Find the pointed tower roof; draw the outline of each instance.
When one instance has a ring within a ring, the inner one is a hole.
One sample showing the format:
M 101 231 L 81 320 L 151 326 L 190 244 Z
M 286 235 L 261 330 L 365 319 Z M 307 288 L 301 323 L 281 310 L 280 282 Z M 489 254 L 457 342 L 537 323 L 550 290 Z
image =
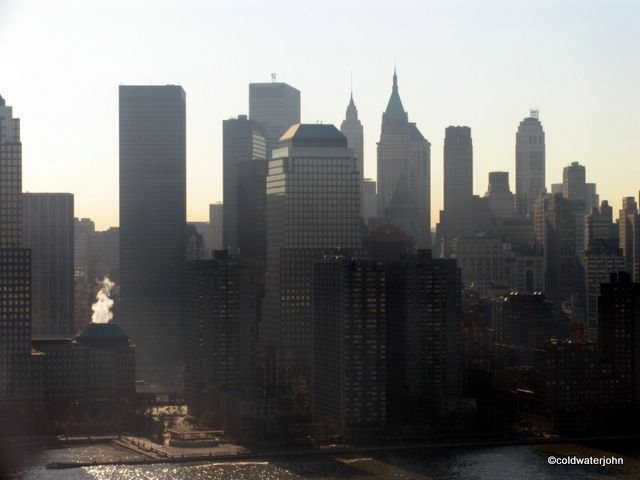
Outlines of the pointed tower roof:
M 395 67 L 394 68 L 393 83 L 392 92 L 387 105 L 385 112 L 385 114 L 397 115 L 399 114 L 401 115 L 406 113 L 403 106 L 402 102 L 400 98 L 398 90 L 397 75 Z

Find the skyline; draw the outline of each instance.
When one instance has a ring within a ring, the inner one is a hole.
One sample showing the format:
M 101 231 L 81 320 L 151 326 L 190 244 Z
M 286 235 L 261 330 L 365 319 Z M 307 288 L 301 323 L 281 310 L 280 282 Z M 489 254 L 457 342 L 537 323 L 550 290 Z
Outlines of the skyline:
M 433 228 L 442 207 L 444 130 L 449 125 L 470 125 L 474 148 L 474 194 L 484 195 L 490 170 L 509 171 L 511 191 L 515 193 L 515 131 L 531 108 L 538 108 L 546 136 L 547 160 L 546 187 L 562 181 L 562 168 L 577 160 L 587 168 L 587 181 L 597 183 L 601 200 L 607 199 L 617 212 L 623 196 L 636 196 L 640 145 L 640 95 L 628 95 L 640 73 L 640 56 L 634 47 L 636 33 L 633 21 L 640 7 L 632 2 L 564 2 L 559 6 L 547 1 L 538 6 L 511 6 L 507 1 L 493 1 L 489 5 L 399 2 L 391 8 L 352 2 L 335 15 L 335 1 L 306 8 L 284 1 L 281 8 L 269 8 L 251 0 L 213 7 L 199 1 L 179 8 L 168 2 L 127 6 L 123 1 L 97 7 L 70 0 L 55 5 L 0 0 L 0 47 L 5 51 L 0 92 L 21 122 L 24 166 L 23 192 L 69 192 L 75 195 L 77 217 L 91 217 L 101 231 L 118 223 L 118 84 L 179 84 L 187 91 L 187 216 L 190 221 L 207 219 L 208 204 L 222 200 L 222 120 L 248 113 L 248 83 L 270 80 L 271 73 L 301 91 L 302 122 L 340 125 L 349 101 L 351 71 L 355 103 L 364 127 L 365 177 L 376 179 L 376 143 L 379 139 L 382 115 L 391 91 L 393 67 L 397 62 L 400 95 L 408 114 L 431 144 L 431 215 Z M 102 35 L 102 23 L 118 24 L 118 35 Z M 263 35 L 263 23 L 281 26 L 278 35 Z M 311 12 L 318 19 L 311 25 L 303 21 Z M 77 174 L 84 170 L 92 179 Z

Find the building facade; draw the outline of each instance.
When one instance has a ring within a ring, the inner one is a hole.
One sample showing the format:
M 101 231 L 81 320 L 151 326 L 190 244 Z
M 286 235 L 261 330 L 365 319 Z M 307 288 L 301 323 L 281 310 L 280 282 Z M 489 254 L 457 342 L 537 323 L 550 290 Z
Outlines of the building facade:
M 523 216 L 532 216 L 534 205 L 540 194 L 545 191 L 545 133 L 539 119 L 537 110 L 532 110 L 530 116 L 521 121 L 516 134 L 516 203 L 519 214 Z
M 74 335 L 74 198 L 72 194 L 60 193 L 23 193 L 22 198 L 23 223 L 23 245 L 31 249 L 32 281 L 32 334 L 37 335 Z
M 164 382 L 181 381 L 182 345 L 175 340 L 182 337 L 181 307 L 183 270 L 185 254 L 186 202 L 186 142 L 185 93 L 181 86 L 168 85 L 164 86 L 120 86 L 119 112 L 120 170 L 120 321 L 137 346 L 137 358 L 141 376 L 149 378 L 153 377 Z
M 20 120 L 13 117 L 12 107 L 6 105 L 5 101 L 0 95 L 0 404 L 4 413 L 0 413 L 0 423 L 11 422 L 21 408 L 41 405 L 43 399 L 41 362 L 39 356 L 32 354 L 31 345 L 31 253 L 29 249 L 22 246 L 22 206 L 21 202 L 22 182 L 22 146 L 20 138 Z
M 292 125 L 299 124 L 301 120 L 300 91 L 286 83 L 278 82 L 268 83 L 250 83 L 249 88 L 249 118 L 263 125 L 267 148 L 267 155 L 269 159 L 271 151 L 276 147 L 281 137 Z
M 445 129 L 444 152 L 444 217 L 443 234 L 450 238 L 470 234 L 472 223 L 471 219 L 472 211 L 471 207 L 473 196 L 473 147 L 470 127 L 462 126 L 450 126 Z
M 427 248 L 431 246 L 430 181 L 430 144 L 419 131 L 415 123 L 410 122 L 399 95 L 397 77 L 394 71 L 392 92 L 382 119 L 381 135 L 377 148 L 378 215 L 387 223 L 397 225 L 411 235 L 419 248 Z
M 312 411 L 315 421 L 323 423 L 328 429 L 349 439 L 378 436 L 383 432 L 386 421 L 386 342 L 385 274 L 382 266 L 379 262 L 336 256 L 317 261 L 314 266 L 312 302 L 313 315 L 312 332 Z
M 247 190 L 253 191 L 257 185 L 251 178 L 264 170 L 265 174 L 262 178 L 263 184 L 266 177 L 267 146 L 263 127 L 255 121 L 248 119 L 246 115 L 241 115 L 236 118 L 223 121 L 223 214 L 224 248 L 236 253 L 239 248 L 238 244 L 242 237 L 239 233 L 240 227 L 239 223 L 245 218 L 238 213 L 238 203 L 244 199 L 243 195 L 247 195 Z M 251 162 L 258 162 L 263 168 L 251 171 L 251 166 L 256 167 Z M 243 166 L 244 162 L 250 162 L 248 166 Z
M 261 343 L 278 351 L 278 383 L 281 391 L 295 392 L 301 406 L 308 405 L 309 381 L 311 362 L 311 274 L 314 260 L 337 249 L 345 251 L 356 251 L 361 248 L 360 183 L 356 160 L 344 136 L 332 125 L 303 125 L 295 125 L 283 136 L 269 163 L 269 173 L 267 179 L 267 255 L 266 288 L 260 332 Z

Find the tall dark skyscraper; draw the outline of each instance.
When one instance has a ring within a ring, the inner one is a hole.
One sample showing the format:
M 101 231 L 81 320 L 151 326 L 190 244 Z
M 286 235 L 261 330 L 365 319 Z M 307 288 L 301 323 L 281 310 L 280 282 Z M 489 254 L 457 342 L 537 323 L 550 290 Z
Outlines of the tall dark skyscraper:
M 269 83 L 250 83 L 249 88 L 249 118 L 263 125 L 267 144 L 268 155 L 276 146 L 280 138 L 292 125 L 301 123 L 300 91 L 286 83 L 276 82 Z
M 74 326 L 74 198 L 72 194 L 62 193 L 24 193 L 22 197 L 23 215 L 23 246 L 31 249 L 32 279 L 32 331 L 34 335 L 75 335 Z
M 139 371 L 148 376 L 162 375 L 161 380 L 168 383 L 174 380 L 173 374 L 182 361 L 182 332 L 181 313 L 182 277 L 185 254 L 186 206 L 186 148 L 185 93 L 181 86 L 169 85 L 165 86 L 120 86 L 119 136 L 120 146 L 120 240 L 121 316 L 118 320 L 136 343 Z
M 31 354 L 31 262 L 30 249 L 22 247 L 21 239 L 22 235 L 21 193 L 22 185 L 22 146 L 20 138 L 20 120 L 13 117 L 12 107 L 6 106 L 4 99 L 0 95 L 0 407 L 25 406 L 27 401 L 33 399 L 32 376 L 37 371 L 31 368 L 35 359 Z
M 445 129 L 444 152 L 444 234 L 451 238 L 470 233 L 471 225 L 473 190 L 473 147 L 470 128 L 465 126 L 450 126 Z
M 356 251 L 361 247 L 360 194 L 360 181 L 353 150 L 347 147 L 347 139 L 332 125 L 302 125 L 292 126 L 283 137 L 269 164 L 269 174 L 267 178 L 267 258 L 266 295 L 263 304 L 263 317 L 260 328 L 261 343 L 277 348 L 281 360 L 279 369 L 281 382 L 287 389 L 299 391 L 302 404 L 308 399 L 311 356 L 311 283 L 313 262 L 318 258 L 337 249 Z
M 238 231 L 240 227 L 239 223 L 244 220 L 249 221 L 238 214 L 238 202 L 243 200 L 242 196 L 247 194 L 247 188 L 253 189 L 255 185 L 248 186 L 248 182 L 253 183 L 246 177 L 252 177 L 251 166 L 245 167 L 240 166 L 245 162 L 262 162 L 264 166 L 256 170 L 257 166 L 253 168 L 253 172 L 266 171 L 266 161 L 267 155 L 265 139 L 262 126 L 258 123 L 248 119 L 246 115 L 241 115 L 236 119 L 223 120 L 223 215 L 224 247 L 234 253 L 238 250 L 240 238 Z M 238 175 L 241 168 L 243 175 Z
M 429 247 L 431 243 L 430 194 L 430 144 L 419 131 L 415 123 L 410 122 L 399 95 L 397 77 L 394 71 L 392 92 L 382 119 L 381 134 L 377 149 L 378 214 L 383 221 L 396 225 L 412 236 L 419 248 Z
M 532 110 L 530 116 L 521 121 L 516 134 L 516 201 L 518 212 L 524 216 L 532 216 L 533 208 L 539 196 L 545 189 L 545 133 L 539 119 L 537 110 Z

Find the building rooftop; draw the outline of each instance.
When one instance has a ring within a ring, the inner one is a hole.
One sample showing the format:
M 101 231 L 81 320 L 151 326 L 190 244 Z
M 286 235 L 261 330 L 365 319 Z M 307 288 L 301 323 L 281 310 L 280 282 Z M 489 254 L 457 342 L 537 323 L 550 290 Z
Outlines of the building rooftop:
M 283 135 L 280 139 L 280 144 L 288 144 L 294 147 L 338 147 L 347 148 L 347 139 L 334 125 L 328 124 L 297 124 L 290 127 Z
M 399 94 L 397 79 L 397 74 L 394 68 L 393 82 L 392 93 L 389 99 L 385 112 L 385 114 L 390 115 L 403 115 L 406 113 L 401 100 Z
M 120 326 L 113 322 L 105 323 L 95 323 L 91 322 L 77 335 L 76 340 L 77 342 L 90 344 L 111 344 L 128 343 L 129 338 L 125 331 Z

